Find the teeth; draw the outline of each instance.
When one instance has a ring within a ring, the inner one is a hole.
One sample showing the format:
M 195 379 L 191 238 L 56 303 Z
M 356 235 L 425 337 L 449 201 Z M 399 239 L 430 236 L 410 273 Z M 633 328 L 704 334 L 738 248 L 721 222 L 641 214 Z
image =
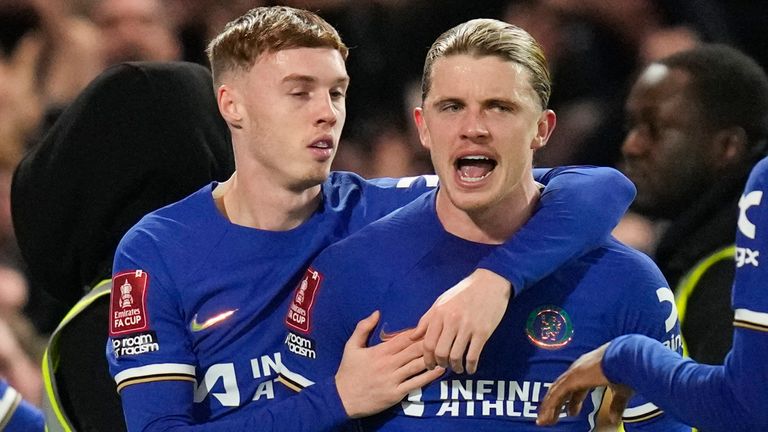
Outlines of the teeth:
M 480 177 L 468 177 L 460 176 L 460 179 L 463 181 L 472 183 L 473 182 L 478 182 L 482 180 L 490 175 L 490 172 Z
M 478 155 L 473 155 L 469 156 L 466 156 L 461 158 L 461 159 L 474 160 L 491 160 L 487 157 Z
M 314 147 L 323 148 L 329 148 L 331 147 L 330 143 L 329 143 L 325 141 L 321 141 L 314 144 Z

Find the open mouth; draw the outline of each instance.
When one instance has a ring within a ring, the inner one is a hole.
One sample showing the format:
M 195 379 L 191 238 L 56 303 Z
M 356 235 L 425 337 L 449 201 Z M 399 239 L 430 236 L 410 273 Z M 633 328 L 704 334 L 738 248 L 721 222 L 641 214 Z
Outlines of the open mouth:
M 331 141 L 327 140 L 318 140 L 320 141 L 313 142 L 310 146 L 311 148 L 324 149 L 330 149 L 333 147 Z
M 460 179 L 465 182 L 478 182 L 484 179 L 490 175 L 497 165 L 497 161 L 486 156 L 476 155 L 468 155 L 460 158 L 456 160 L 455 165 L 457 171 Z

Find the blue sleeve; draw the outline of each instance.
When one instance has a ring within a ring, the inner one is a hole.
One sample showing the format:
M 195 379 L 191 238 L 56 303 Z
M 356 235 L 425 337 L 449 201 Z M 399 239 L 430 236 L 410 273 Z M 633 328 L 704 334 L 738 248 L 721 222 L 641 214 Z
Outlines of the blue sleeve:
M 546 277 L 567 262 L 598 246 L 608 236 L 625 212 L 634 198 L 636 192 L 632 183 L 615 169 L 600 167 L 562 167 L 548 170 L 534 169 L 535 180 L 546 185 L 541 197 L 539 208 L 530 220 L 509 240 L 480 263 L 479 267 L 487 269 L 509 280 L 516 294 Z
M 736 239 L 736 270 L 733 291 L 733 301 L 735 310 L 733 347 L 722 366 L 703 365 L 670 352 L 655 341 L 636 335 L 619 338 L 610 344 L 603 361 L 603 369 L 610 380 L 628 385 L 645 395 L 677 418 L 708 431 L 726 431 L 730 432 L 768 430 L 768 392 L 765 387 L 768 382 L 768 298 L 765 294 L 768 268 L 762 260 L 768 244 L 768 197 L 763 195 L 768 188 L 768 159 L 764 159 L 753 170 L 739 204 L 740 214 Z
M 125 412 L 125 420 L 129 431 L 156 432 L 217 432 L 225 430 L 252 430 L 256 431 L 313 432 L 330 431 L 344 423 L 346 416 L 337 394 L 333 380 L 326 380 L 299 394 L 270 404 L 265 407 L 247 405 L 219 419 L 203 424 L 196 422 L 191 413 L 195 384 L 181 381 L 165 381 L 151 382 L 129 386 L 122 390 L 121 396 Z
M 765 333 L 738 329 L 734 333 L 734 350 L 728 355 L 724 366 L 703 365 L 668 350 L 656 341 L 640 335 L 629 335 L 618 338 L 610 344 L 603 360 L 603 370 L 610 381 L 627 385 L 642 393 L 665 411 L 687 423 L 708 431 L 724 431 L 733 432 L 763 430 L 768 426 L 768 414 L 765 409 L 768 397 L 765 387 L 768 377 L 764 360 L 768 355 L 768 338 Z
M 636 192 L 633 184 L 622 174 L 615 169 L 604 167 L 576 166 L 551 169 L 534 169 L 534 178 L 545 186 L 537 212 L 517 233 L 500 248 L 480 262 L 478 267 L 487 269 L 509 280 L 516 294 L 549 275 L 565 263 L 598 246 L 607 237 L 631 204 Z M 365 182 L 366 206 L 367 217 L 359 219 L 369 223 L 410 202 L 422 194 L 438 185 L 437 177 L 429 175 L 396 179 L 386 178 L 370 180 Z
M 20 432 L 43 432 L 45 428 L 43 415 L 40 410 L 22 399 L 20 394 L 14 389 L 7 384 L 4 380 L 0 379 L 0 429 L 9 431 Z

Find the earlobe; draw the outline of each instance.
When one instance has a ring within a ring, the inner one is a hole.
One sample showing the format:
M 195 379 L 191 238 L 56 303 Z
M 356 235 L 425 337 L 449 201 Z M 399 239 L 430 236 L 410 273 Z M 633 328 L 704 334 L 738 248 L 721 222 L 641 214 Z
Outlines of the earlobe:
M 425 148 L 429 150 L 431 149 L 429 134 L 428 128 L 425 121 L 423 108 L 419 107 L 416 107 L 413 112 L 413 116 L 418 132 L 421 144 Z
M 233 128 L 240 129 L 242 128 L 242 115 L 240 114 L 235 91 L 230 87 L 226 85 L 222 85 L 217 90 L 217 101 L 219 110 L 222 116 L 229 126 Z
M 553 110 L 544 110 L 539 120 L 537 133 L 531 145 L 531 149 L 536 150 L 545 146 L 556 125 L 556 116 Z

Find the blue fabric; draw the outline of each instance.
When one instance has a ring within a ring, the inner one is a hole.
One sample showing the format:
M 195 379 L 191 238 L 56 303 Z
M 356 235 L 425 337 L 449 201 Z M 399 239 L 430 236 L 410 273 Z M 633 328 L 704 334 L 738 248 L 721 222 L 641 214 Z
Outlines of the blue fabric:
M 679 340 L 679 325 L 671 302 L 662 299 L 671 297 L 671 293 L 658 269 L 647 257 L 609 238 L 598 248 L 572 261 L 517 296 L 510 302 L 505 316 L 484 349 L 477 373 L 473 375 L 449 373 L 389 410 L 360 422 L 364 430 L 397 431 L 440 430 L 504 431 L 508 430 L 539 431 L 535 423 L 536 409 L 550 384 L 579 356 L 622 334 L 642 333 L 661 341 Z M 317 285 L 296 294 L 294 305 L 306 302 L 307 292 L 315 296 L 306 316 L 310 323 L 304 332 L 287 318 L 289 334 L 282 351 L 283 376 L 298 383 L 320 382 L 337 371 L 345 343 L 358 321 L 376 310 L 381 310 L 381 318 L 370 342 L 376 344 L 403 329 L 415 327 L 420 317 L 445 290 L 458 282 L 498 247 L 464 240 L 446 232 L 439 221 L 434 206 L 436 192 L 432 191 L 392 214 L 328 248 L 317 257 L 307 276 L 320 281 Z M 597 390 L 586 402 L 581 416 L 564 418 L 553 430 L 582 431 L 593 427 L 603 390 Z M 655 418 L 626 425 L 627 431 L 686 431 L 690 430 L 660 412 Z M 648 414 L 655 412 L 642 397 L 635 397 L 630 404 Z M 296 345 L 309 348 L 312 352 L 296 349 Z
M 219 430 L 226 426 L 259 424 L 259 430 L 323 430 L 344 421 L 345 415 L 332 381 L 285 402 L 277 402 L 282 396 L 274 383 L 281 359 L 279 351 L 285 335 L 282 322 L 295 287 L 311 261 L 321 250 L 423 194 L 436 185 L 435 177 L 367 181 L 351 173 L 333 173 L 323 185 L 323 204 L 308 221 L 293 230 L 282 232 L 263 231 L 230 224 L 217 210 L 211 196 L 213 184 L 177 203 L 151 213 L 127 233 L 117 250 L 114 266 L 113 308 L 119 313 L 111 317 L 111 326 L 129 330 L 113 334 L 106 349 L 111 371 L 121 389 L 128 430 Z M 539 170 L 536 174 L 546 185 L 539 210 L 530 223 L 559 214 L 568 221 L 559 226 L 527 230 L 541 249 L 532 255 L 513 240 L 489 253 L 487 267 L 508 277 L 517 290 L 531 284 L 530 280 L 557 268 L 562 262 L 594 246 L 598 239 L 605 237 L 632 200 L 634 190 L 625 178 L 608 169 L 574 167 L 555 171 Z M 222 321 L 194 332 L 192 322 L 204 327 L 217 316 Z M 120 287 L 131 281 L 146 287 L 132 287 L 124 294 Z M 135 294 L 130 305 L 124 311 L 119 301 Z M 136 304 L 145 305 L 143 312 L 125 312 L 139 308 Z M 583 188 L 593 191 L 588 194 L 575 190 Z M 590 229 L 576 229 L 590 223 Z

